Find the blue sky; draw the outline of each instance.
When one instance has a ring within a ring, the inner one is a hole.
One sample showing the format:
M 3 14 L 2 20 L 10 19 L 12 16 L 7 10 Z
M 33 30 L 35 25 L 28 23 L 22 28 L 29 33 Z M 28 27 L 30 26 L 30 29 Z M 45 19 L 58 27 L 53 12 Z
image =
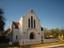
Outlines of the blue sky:
M 40 20 L 41 24 L 44 28 L 50 28 L 48 29 L 53 28 L 64 28 L 64 0 L 0 0 L 0 8 L 2 8 L 3 9 L 5 13 L 4 16 L 6 18 L 6 22 L 5 20 L 6 24 L 5 28 L 8 28 L 9 26 L 12 22 L 12 21 L 16 21 L 20 19 L 20 17 L 26 15 L 26 14 L 29 10 L 31 8 L 35 11 Z

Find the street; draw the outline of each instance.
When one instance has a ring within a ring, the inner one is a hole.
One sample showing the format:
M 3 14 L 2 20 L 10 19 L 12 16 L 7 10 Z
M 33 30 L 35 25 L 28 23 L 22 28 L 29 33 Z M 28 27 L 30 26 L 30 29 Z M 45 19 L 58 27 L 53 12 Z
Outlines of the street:
M 64 46 L 58 46 L 56 47 L 50 47 L 53 48 L 64 48 Z
M 2 47 L 5 48 L 64 48 L 64 44 L 63 44 L 51 45 L 46 46 L 46 44 L 44 47 L 43 43 L 41 46 L 40 44 L 36 46 L 34 45 L 23 46 L 15 47 Z
M 45 46 L 33 47 L 31 48 L 64 48 L 64 44 L 58 44 L 60 45 L 55 45 L 49 46 Z

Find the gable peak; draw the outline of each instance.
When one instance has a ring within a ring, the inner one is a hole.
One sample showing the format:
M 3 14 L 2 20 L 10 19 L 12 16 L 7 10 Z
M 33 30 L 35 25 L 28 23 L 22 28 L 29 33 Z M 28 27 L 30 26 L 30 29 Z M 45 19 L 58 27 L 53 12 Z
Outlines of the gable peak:
M 29 13 L 34 14 L 36 14 L 34 10 L 32 8 L 31 10 L 30 8 Z
M 34 13 L 33 9 L 31 9 L 30 12 L 33 13 Z

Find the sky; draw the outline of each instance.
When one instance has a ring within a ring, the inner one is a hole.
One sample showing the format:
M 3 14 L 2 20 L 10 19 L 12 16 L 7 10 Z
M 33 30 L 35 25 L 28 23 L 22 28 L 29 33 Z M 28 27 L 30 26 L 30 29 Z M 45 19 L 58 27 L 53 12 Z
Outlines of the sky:
M 18 21 L 21 17 L 26 15 L 27 12 L 31 9 L 33 9 L 40 20 L 41 26 L 44 28 L 49 28 L 47 29 L 56 28 L 64 28 L 64 0 L 0 0 L 0 8 L 2 8 L 5 13 L 4 16 L 6 20 L 5 19 L 6 26 L 5 24 L 5 29 L 9 27 L 11 25 L 12 21 Z

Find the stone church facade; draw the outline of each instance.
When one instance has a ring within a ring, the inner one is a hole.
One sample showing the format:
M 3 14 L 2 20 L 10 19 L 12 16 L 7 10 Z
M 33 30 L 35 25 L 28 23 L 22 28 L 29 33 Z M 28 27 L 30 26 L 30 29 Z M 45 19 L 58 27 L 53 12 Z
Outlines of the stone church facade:
M 12 25 L 12 34 L 10 39 L 12 43 L 19 42 L 20 45 L 25 45 L 34 44 L 41 43 L 41 26 L 40 21 L 33 10 L 31 9 L 25 16 L 21 17 L 19 21 L 17 22 L 13 22 Z

